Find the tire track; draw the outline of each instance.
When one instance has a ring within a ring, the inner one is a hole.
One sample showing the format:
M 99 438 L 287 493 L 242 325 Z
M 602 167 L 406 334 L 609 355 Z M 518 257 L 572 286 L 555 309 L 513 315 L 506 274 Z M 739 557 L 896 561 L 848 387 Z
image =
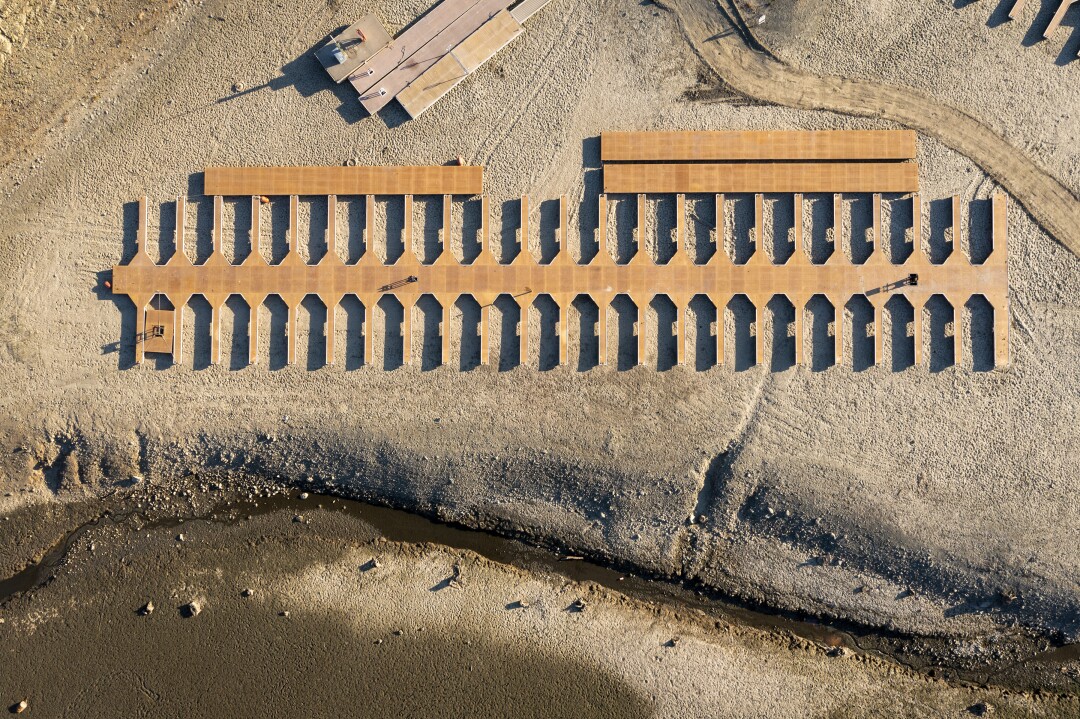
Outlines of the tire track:
M 1037 223 L 1075 255 L 1080 257 L 1080 199 L 1022 152 L 969 114 L 944 104 L 921 90 L 835 76 L 817 76 L 784 64 L 769 55 L 752 51 L 725 21 L 717 3 L 698 0 L 665 0 L 664 6 L 675 13 L 685 35 L 698 56 L 734 91 L 753 99 L 797 109 L 823 110 L 893 121 L 935 138 L 975 162 L 1019 202 Z

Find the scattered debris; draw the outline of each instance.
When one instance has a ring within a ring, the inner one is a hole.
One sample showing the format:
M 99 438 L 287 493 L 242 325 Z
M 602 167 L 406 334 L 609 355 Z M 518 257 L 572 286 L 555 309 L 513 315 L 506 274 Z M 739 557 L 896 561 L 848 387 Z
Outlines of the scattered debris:
M 142 616 L 147 616 L 153 613 L 155 607 L 152 601 L 148 601 L 138 610 L 138 614 Z
M 584 557 L 579 555 L 568 555 L 564 557 L 563 556 L 562 561 L 579 561 L 584 560 Z

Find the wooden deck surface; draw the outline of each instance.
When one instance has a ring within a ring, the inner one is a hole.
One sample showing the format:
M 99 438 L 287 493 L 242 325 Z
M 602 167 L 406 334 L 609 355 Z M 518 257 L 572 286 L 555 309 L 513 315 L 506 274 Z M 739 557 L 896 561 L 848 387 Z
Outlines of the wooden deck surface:
M 920 198 L 913 198 L 913 253 L 903 264 L 891 264 L 881 248 L 880 195 L 874 195 L 874 250 L 864 264 L 852 264 L 840 250 L 823 264 L 813 264 L 800 244 L 786 264 L 773 264 L 761 245 L 760 195 L 755 197 L 755 251 L 746 264 L 734 264 L 725 251 L 722 224 L 716 240 L 720 250 L 705 264 L 694 264 L 682 243 L 669 262 L 658 266 L 641 248 L 627 264 L 616 264 L 608 253 L 607 222 L 600 224 L 600 254 L 588 265 L 577 265 L 563 246 L 550 264 L 539 265 L 528 250 L 528 199 L 523 197 L 519 239 L 523 249 L 510 264 L 499 264 L 485 244 L 472 264 L 462 265 L 449 254 L 450 198 L 443 197 L 442 254 L 431 264 L 421 264 L 412 251 L 412 198 L 406 196 L 404 226 L 405 254 L 393 265 L 382 264 L 370 245 L 358 262 L 347 266 L 333 250 L 315 264 L 306 264 L 296 249 L 297 197 L 289 198 L 289 251 L 279 264 L 269 265 L 259 253 L 257 198 L 253 200 L 253 252 L 240 264 L 230 264 L 221 252 L 222 215 L 220 197 L 215 199 L 212 253 L 206 262 L 194 266 L 184 252 L 183 234 L 178 231 L 177 252 L 161 266 L 152 262 L 146 251 L 146 201 L 141 199 L 137 251 L 131 263 L 113 269 L 113 291 L 130 296 L 137 308 L 136 335 L 143 336 L 147 320 L 144 313 L 156 294 L 165 295 L 178 309 L 197 293 L 211 304 L 212 362 L 219 359 L 217 338 L 221 308 L 230 295 L 240 295 L 254 308 L 272 294 L 280 296 L 289 309 L 288 361 L 295 361 L 296 311 L 306 295 L 318 295 L 331 313 L 345 295 L 356 295 L 365 307 L 365 358 L 370 358 L 371 310 L 383 295 L 393 295 L 405 306 L 404 353 L 408 362 L 411 310 L 421 295 L 433 295 L 446 312 L 461 295 L 471 295 L 486 310 L 499 295 L 510 295 L 525 309 L 541 294 L 548 294 L 559 308 L 561 342 L 566 346 L 567 310 L 578 295 L 588 295 L 601 309 L 601 319 L 616 295 L 627 295 L 639 309 L 639 359 L 644 359 L 644 312 L 655 295 L 665 295 L 676 305 L 678 357 L 683 358 L 685 312 L 692 298 L 705 294 L 716 307 L 724 309 L 735 295 L 745 295 L 757 310 L 757 358 L 763 357 L 765 307 L 774 295 L 783 295 L 796 307 L 797 359 L 802 357 L 801 315 L 811 297 L 821 293 L 839 310 L 834 343 L 842 350 L 843 308 L 852 296 L 864 295 L 874 307 L 877 361 L 882 362 L 883 308 L 890 297 L 904 295 L 915 309 L 916 354 L 920 352 L 922 309 L 932 296 L 942 294 L 959 314 L 970 297 L 981 293 L 994 309 L 994 339 L 998 366 L 1008 362 L 1008 286 L 1005 196 L 997 192 L 992 201 L 992 252 L 982 265 L 972 265 L 960 249 L 959 204 L 955 197 L 952 218 L 953 253 L 941 264 L 932 264 L 921 248 L 923 214 Z M 181 361 L 182 313 L 176 312 L 173 355 Z M 557 234 L 564 242 L 567 235 L 566 201 L 561 198 Z M 952 337 L 959 365 L 963 342 L 959 329 Z M 527 327 L 519 334 L 523 358 L 528 356 Z M 328 223 L 327 247 L 333 248 L 336 230 Z M 256 323 L 251 323 L 251 358 L 254 362 Z M 600 196 L 601 216 L 606 218 L 606 198 Z M 137 343 L 136 360 L 141 361 L 144 343 Z M 904 282 L 911 273 L 918 275 L 917 285 Z M 480 237 L 489 235 L 485 216 Z M 716 341 L 723 358 L 722 331 Z M 840 234 L 834 230 L 834 243 L 840 246 Z M 832 223 L 842 228 L 839 212 Z M 795 217 L 802 217 L 800 197 Z
M 204 178 L 204 194 L 228 196 L 321 195 L 477 195 L 483 192 L 483 168 L 479 166 L 368 166 L 308 167 L 206 167 Z
M 605 162 L 757 161 L 908 160 L 916 157 L 916 132 L 908 130 L 842 130 L 838 131 L 681 131 L 605 132 L 601 134 L 601 159 Z
M 391 39 L 379 20 L 374 14 L 368 14 L 349 27 L 316 53 L 333 80 L 337 83 L 342 82 L 379 52 L 390 44 Z M 337 64 L 327 64 L 333 60 L 331 52 L 336 42 L 345 47 L 346 62 Z M 366 39 L 362 42 L 357 42 L 359 38 L 357 31 L 362 31 Z
M 399 93 L 397 99 L 412 118 L 418 117 L 457 84 L 522 32 L 524 28 L 504 9 L 482 26 Z
M 361 99 L 361 103 L 369 113 L 374 114 L 393 101 L 400 91 L 449 53 L 456 52 L 455 48 L 495 15 L 510 5 L 513 0 L 481 0 L 435 35 L 420 49 L 410 57 L 391 71 L 373 87 L 371 92 Z
M 388 47 L 377 55 L 367 64 L 362 73 L 350 78 L 350 82 L 362 97 L 372 91 L 383 78 L 398 66 L 406 61 L 427 44 L 432 38 L 475 5 L 479 0 L 442 0 L 393 39 Z
M 756 163 L 734 164 L 631 164 L 613 163 L 605 164 L 603 169 L 604 189 L 606 193 L 766 193 L 817 193 L 874 192 L 905 193 L 918 191 L 918 165 L 910 162 L 890 163 Z

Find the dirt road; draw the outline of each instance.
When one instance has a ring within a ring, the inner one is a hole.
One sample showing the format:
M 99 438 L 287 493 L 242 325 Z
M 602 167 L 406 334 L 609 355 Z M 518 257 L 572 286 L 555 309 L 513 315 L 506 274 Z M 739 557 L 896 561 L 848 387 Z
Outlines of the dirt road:
M 735 91 L 754 99 L 798 109 L 826 110 L 893 121 L 933 137 L 973 160 L 1015 197 L 1041 226 L 1076 255 L 1080 256 L 1080 200 L 1057 180 L 975 118 L 915 89 L 833 76 L 816 76 L 749 49 L 715 3 L 704 3 L 693 0 L 669 0 L 667 4 L 678 15 L 682 29 L 702 60 Z

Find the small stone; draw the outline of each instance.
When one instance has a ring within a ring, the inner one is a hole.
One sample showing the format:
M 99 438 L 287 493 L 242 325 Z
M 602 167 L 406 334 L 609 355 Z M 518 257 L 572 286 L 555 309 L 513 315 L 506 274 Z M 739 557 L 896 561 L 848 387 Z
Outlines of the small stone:
M 587 606 L 587 601 L 583 598 L 579 598 L 573 603 L 572 607 L 575 611 L 579 612 L 583 612 Z
M 405 633 L 400 629 L 396 629 L 392 632 L 394 636 L 401 636 Z
M 245 89 L 245 85 L 241 82 L 236 82 L 233 86 L 233 92 L 241 92 Z
M 670 648 L 676 648 L 680 641 L 680 637 L 671 637 L 671 639 L 664 645 Z
M 143 616 L 147 616 L 153 613 L 155 607 L 152 601 L 147 601 L 138 611 L 139 614 Z
M 181 611 L 184 616 L 189 618 L 197 616 L 201 613 L 202 609 L 201 605 L 198 601 L 194 600 L 182 607 Z
M 176 541 L 180 542 L 184 542 L 185 540 L 185 534 L 181 533 L 177 535 L 176 540 Z
M 295 523 L 299 523 L 304 521 L 302 520 L 304 519 L 302 515 L 294 515 L 293 519 L 291 520 Z
M 130 477 L 130 481 L 134 484 L 138 484 L 138 483 L 142 482 L 143 478 L 139 475 L 133 475 Z
M 309 498 L 309 494 L 306 492 L 302 492 L 299 496 L 300 501 L 301 500 L 305 500 Z
M 290 612 L 286 610 L 279 612 L 279 616 L 284 617 L 282 618 L 287 618 L 290 616 Z
M 845 647 L 840 646 L 834 648 L 827 653 L 831 657 L 839 658 L 843 658 L 847 657 L 852 654 L 851 650 L 850 650 Z
M 248 598 L 254 595 L 254 590 L 250 588 L 245 588 L 241 593 L 241 597 Z
M 383 639 L 380 638 L 373 641 L 375 642 L 372 642 L 376 645 L 380 645 L 383 643 Z
M 531 606 L 529 601 L 523 599 L 517 601 L 517 606 L 520 608 L 528 608 Z
M 28 707 L 28 701 L 24 699 L 20 701 L 16 704 L 11 707 L 11 711 L 16 714 L 23 713 Z

